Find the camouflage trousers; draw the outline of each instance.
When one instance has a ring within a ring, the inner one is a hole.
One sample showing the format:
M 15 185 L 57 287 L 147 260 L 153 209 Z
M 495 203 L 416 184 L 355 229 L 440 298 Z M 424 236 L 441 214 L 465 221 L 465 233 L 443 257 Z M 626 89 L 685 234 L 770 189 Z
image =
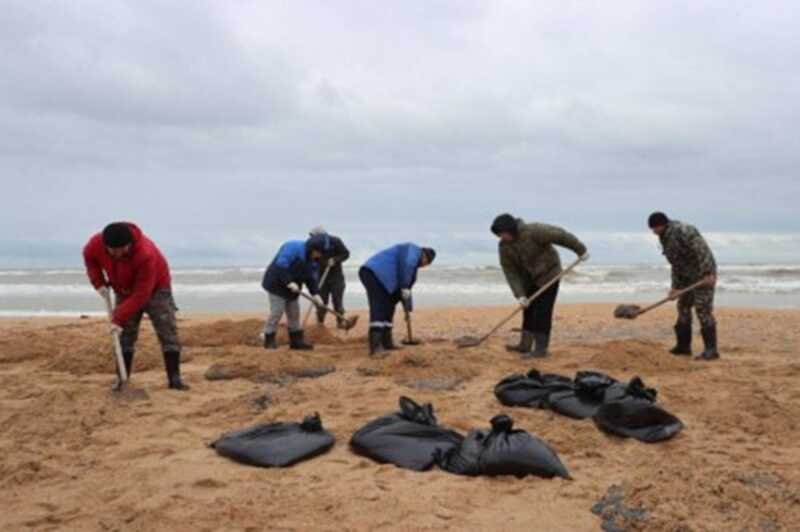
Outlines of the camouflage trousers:
M 181 345 L 177 330 L 176 310 L 178 310 L 173 297 L 171 291 L 162 289 L 155 292 L 144 308 L 133 316 L 126 322 L 120 337 L 121 346 L 124 352 L 133 352 L 138 338 L 141 321 L 144 313 L 148 315 L 164 352 L 181 352 Z M 121 299 L 117 297 L 117 305 L 121 303 Z
M 694 290 L 685 294 L 679 298 L 677 303 L 678 317 L 677 323 L 681 325 L 690 325 L 692 322 L 692 308 L 694 307 L 700 325 L 704 328 L 716 325 L 716 321 L 713 314 L 715 289 L 702 287 Z

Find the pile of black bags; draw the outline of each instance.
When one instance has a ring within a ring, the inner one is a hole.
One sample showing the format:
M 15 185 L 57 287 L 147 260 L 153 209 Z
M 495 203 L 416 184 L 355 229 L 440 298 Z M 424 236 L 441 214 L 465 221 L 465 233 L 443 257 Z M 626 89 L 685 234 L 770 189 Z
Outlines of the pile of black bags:
M 513 429 L 513 421 L 508 415 L 498 415 L 491 419 L 491 430 L 474 430 L 457 446 L 448 451 L 437 456 L 437 463 L 442 469 L 455 474 L 474 476 L 481 475 L 489 476 L 506 475 L 513 475 L 519 478 L 529 475 L 534 475 L 547 478 L 559 477 L 567 479 L 571 478 L 567 470 L 555 452 L 545 442 L 523 430 Z
M 438 425 L 431 404 L 419 405 L 407 397 L 400 397 L 400 411 L 381 417 L 367 424 L 353 435 L 350 445 L 355 452 L 381 463 L 390 463 L 402 468 L 422 471 L 437 465 L 445 471 L 462 475 L 513 475 L 521 478 L 528 475 L 569 478 L 569 474 L 554 451 L 541 440 L 522 430 L 514 430 L 512 419 L 502 414 L 492 419 L 492 428 L 488 430 L 474 430 L 465 438 L 460 434 Z
M 380 463 L 390 463 L 402 468 L 421 471 L 431 468 L 434 464 L 437 453 L 445 453 L 461 443 L 463 435 L 438 425 L 431 404 L 419 405 L 407 397 L 401 397 L 399 401 L 400 411 L 386 415 L 372 421 L 354 433 L 350 442 L 351 449 L 358 454 L 368 457 Z
M 592 418 L 596 425 L 605 432 L 625 437 L 632 437 L 644 442 L 651 443 L 668 440 L 682 430 L 683 424 L 678 418 L 655 404 L 657 391 L 646 387 L 640 378 L 636 377 L 626 385 L 603 373 L 591 371 L 579 371 L 574 379 L 552 374 L 542 374 L 532 369 L 527 375 L 515 374 L 500 381 L 495 387 L 495 395 L 502 404 L 509 406 L 519 406 L 549 409 L 560 414 L 576 419 Z
M 279 422 L 259 425 L 224 435 L 210 445 L 219 454 L 245 464 L 263 467 L 287 467 L 327 452 L 335 443 L 335 437 L 323 428 L 321 420 L 318 414 L 307 417 L 300 423 Z

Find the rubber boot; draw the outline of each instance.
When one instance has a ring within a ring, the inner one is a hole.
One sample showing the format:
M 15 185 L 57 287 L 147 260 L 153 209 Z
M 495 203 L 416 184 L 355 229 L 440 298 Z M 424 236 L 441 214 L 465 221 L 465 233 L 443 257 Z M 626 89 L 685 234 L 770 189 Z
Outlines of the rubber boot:
M 388 354 L 383 346 L 383 328 L 374 327 L 370 328 L 368 333 L 369 353 L 371 357 L 382 358 Z
M 382 335 L 381 339 L 384 350 L 397 350 L 402 348 L 394 344 L 393 339 L 393 327 L 384 327 L 382 330 Z
M 692 354 L 691 348 L 692 336 L 692 323 L 686 324 L 677 323 L 674 328 L 676 336 L 676 344 L 670 351 L 673 355 L 682 356 L 691 356 Z
M 716 325 L 701 328 L 701 332 L 705 348 L 703 352 L 695 358 L 709 361 L 719 359 L 720 357 L 717 347 L 717 340 Z
M 338 329 L 342 330 L 347 329 L 347 322 L 346 320 L 342 318 L 337 316 L 337 329 Z
M 303 329 L 298 331 L 289 331 L 290 349 L 295 350 L 313 350 L 314 348 L 313 344 L 307 343 L 304 338 L 304 333 Z
M 548 356 L 548 351 L 550 336 L 549 334 L 541 333 L 533 333 L 533 337 L 535 342 L 535 347 L 533 351 L 529 351 L 522 354 L 521 358 L 525 359 L 534 358 L 543 358 Z
M 129 351 L 127 352 L 123 352 L 122 354 L 127 376 L 130 380 L 131 375 L 134 352 Z M 117 391 L 121 388 L 123 384 L 118 374 L 112 386 L 112 391 Z
M 521 333 L 518 345 L 510 344 L 506 346 L 507 351 L 514 352 L 525 353 L 530 352 L 534 341 L 534 334 L 531 332 L 523 330 Z
M 317 313 L 317 324 L 320 326 L 324 326 L 324 324 L 326 316 L 326 311 L 318 309 L 316 315 Z
M 180 352 L 172 351 L 165 351 L 163 354 L 167 376 L 169 389 L 181 391 L 186 391 L 190 389 L 190 387 L 182 382 L 180 371 Z
M 264 337 L 264 341 L 263 345 L 265 349 L 273 350 L 278 348 L 276 337 L 276 333 L 265 333 Z

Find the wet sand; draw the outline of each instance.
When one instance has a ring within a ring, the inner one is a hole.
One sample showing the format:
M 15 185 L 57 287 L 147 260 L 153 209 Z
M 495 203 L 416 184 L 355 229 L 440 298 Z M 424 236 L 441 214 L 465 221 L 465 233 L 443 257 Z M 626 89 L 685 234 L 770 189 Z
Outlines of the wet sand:
M 414 316 L 415 333 L 425 343 L 398 351 L 385 360 L 370 360 L 365 353 L 366 316 L 348 336 L 338 331 L 309 329 L 318 349 L 310 353 L 290 352 L 285 346 L 272 353 L 259 348 L 260 316 L 248 315 L 182 317 L 179 325 L 186 346 L 183 372 L 193 391 L 185 394 L 168 391 L 155 338 L 145 320 L 132 381 L 150 397 L 136 402 L 113 397 L 109 391 L 113 368 L 105 325 L 98 319 L 0 319 L 0 485 L 0 530 L 369 530 L 373 529 L 600 530 L 603 520 L 590 509 L 610 491 L 620 494 L 618 523 L 635 530 L 800 530 L 800 357 L 800 311 L 724 309 L 719 312 L 722 361 L 698 362 L 665 354 L 672 341 L 673 309 L 660 309 L 633 322 L 613 319 L 613 305 L 559 305 L 551 358 L 531 364 L 504 350 L 511 326 L 479 348 L 458 350 L 451 341 L 460 335 L 485 333 L 509 308 L 420 309 Z M 438 470 L 416 473 L 374 463 L 350 452 L 347 443 L 353 431 L 377 416 L 395 410 L 400 394 L 433 404 L 440 422 L 463 432 L 488 425 L 491 416 L 505 411 L 519 426 L 543 438 L 557 451 L 575 480 L 458 477 Z M 574 421 L 547 411 L 502 407 L 492 395 L 493 385 L 504 376 L 532 368 L 569 375 L 584 369 L 602 370 L 623 381 L 637 375 L 658 389 L 660 404 L 683 420 L 687 428 L 670 442 L 652 445 L 603 435 L 590 420 Z M 297 420 L 317 410 L 338 441 L 330 453 L 288 469 L 270 470 L 241 466 L 217 455 L 207 445 L 224 432 L 274 420 Z M 399 321 L 395 340 L 404 335 Z

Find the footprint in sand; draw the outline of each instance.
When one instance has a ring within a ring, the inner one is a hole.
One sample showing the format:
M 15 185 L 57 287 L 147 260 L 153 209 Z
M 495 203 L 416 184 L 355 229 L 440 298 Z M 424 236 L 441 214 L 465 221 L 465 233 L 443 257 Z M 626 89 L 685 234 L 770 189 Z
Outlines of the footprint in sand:
M 204 478 L 193 483 L 193 486 L 203 488 L 215 489 L 222 488 L 226 487 L 228 485 L 225 483 L 214 479 L 208 478 Z

